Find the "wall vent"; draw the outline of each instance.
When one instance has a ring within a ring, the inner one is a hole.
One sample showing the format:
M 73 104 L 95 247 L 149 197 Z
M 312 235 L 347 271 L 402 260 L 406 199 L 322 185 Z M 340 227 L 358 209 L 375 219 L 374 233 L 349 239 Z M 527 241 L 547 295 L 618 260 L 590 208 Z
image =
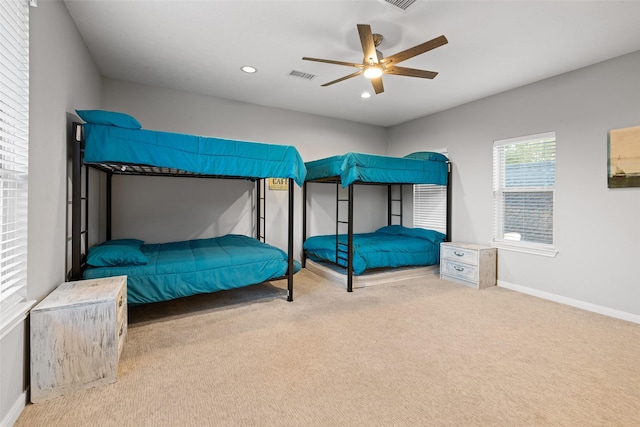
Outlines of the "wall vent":
M 291 76 L 302 78 L 304 79 L 311 80 L 317 76 L 314 74 L 304 72 L 295 70 L 292 70 L 290 73 Z
M 405 11 L 417 0 L 380 0 L 388 4 L 396 7 L 404 11 Z

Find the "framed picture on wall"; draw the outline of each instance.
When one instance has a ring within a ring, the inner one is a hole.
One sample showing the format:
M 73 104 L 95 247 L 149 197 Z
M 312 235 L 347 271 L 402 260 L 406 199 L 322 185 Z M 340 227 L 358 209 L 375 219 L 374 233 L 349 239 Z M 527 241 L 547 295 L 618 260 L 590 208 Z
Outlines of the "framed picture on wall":
M 610 130 L 608 140 L 608 188 L 640 187 L 640 126 Z

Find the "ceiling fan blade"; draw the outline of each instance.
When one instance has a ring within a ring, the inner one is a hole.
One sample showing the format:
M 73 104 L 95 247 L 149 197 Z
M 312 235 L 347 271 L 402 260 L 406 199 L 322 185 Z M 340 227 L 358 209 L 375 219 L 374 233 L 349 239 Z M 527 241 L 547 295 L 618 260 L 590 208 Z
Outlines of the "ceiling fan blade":
M 393 66 L 389 66 L 385 69 L 385 73 L 388 74 L 406 76 L 424 78 L 431 79 L 435 78 L 438 74 L 438 72 L 409 68 L 403 67 Z
M 383 63 L 395 64 L 426 52 L 441 46 L 448 43 L 448 41 L 444 35 L 438 37 L 426 42 L 403 51 L 395 54 L 383 59 Z
M 378 59 L 371 29 L 370 25 L 366 24 L 358 24 L 357 27 L 363 51 L 364 57 L 364 62 L 369 63 L 372 61 L 375 65 L 378 63 Z
M 348 79 L 359 75 L 364 71 L 360 70 L 351 74 L 340 78 L 330 82 L 326 83 L 322 85 L 321 86 L 325 87 L 331 85 Z
M 319 62 L 340 65 L 363 68 L 363 64 L 358 64 L 354 63 L 339 61 L 325 59 L 306 57 L 301 58 L 304 60 Z
M 373 78 L 371 79 L 372 85 L 376 94 L 380 94 L 380 93 L 384 92 L 383 82 L 382 81 L 382 77 L 376 77 L 378 78 Z

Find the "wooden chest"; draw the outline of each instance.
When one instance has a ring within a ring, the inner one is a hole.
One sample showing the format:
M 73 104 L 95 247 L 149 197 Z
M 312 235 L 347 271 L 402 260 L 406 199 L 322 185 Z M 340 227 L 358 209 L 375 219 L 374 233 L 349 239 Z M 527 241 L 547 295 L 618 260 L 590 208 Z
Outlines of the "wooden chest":
M 116 382 L 118 364 L 127 332 L 127 297 L 126 276 L 63 283 L 30 311 L 31 361 L 31 401 L 35 403 L 75 391 Z

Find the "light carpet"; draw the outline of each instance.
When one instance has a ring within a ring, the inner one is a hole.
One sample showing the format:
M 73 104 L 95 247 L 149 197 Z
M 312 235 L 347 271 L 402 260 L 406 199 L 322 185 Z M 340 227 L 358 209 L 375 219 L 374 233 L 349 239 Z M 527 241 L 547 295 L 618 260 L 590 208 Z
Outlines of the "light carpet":
M 26 406 L 15 426 L 511 426 L 640 426 L 640 325 L 619 320 L 496 287 L 480 291 L 437 279 L 437 275 L 346 292 L 343 288 L 304 269 L 295 276 L 294 302 L 286 302 L 286 283 L 281 281 L 179 300 L 129 308 L 129 333 L 121 356 L 117 383 Z

